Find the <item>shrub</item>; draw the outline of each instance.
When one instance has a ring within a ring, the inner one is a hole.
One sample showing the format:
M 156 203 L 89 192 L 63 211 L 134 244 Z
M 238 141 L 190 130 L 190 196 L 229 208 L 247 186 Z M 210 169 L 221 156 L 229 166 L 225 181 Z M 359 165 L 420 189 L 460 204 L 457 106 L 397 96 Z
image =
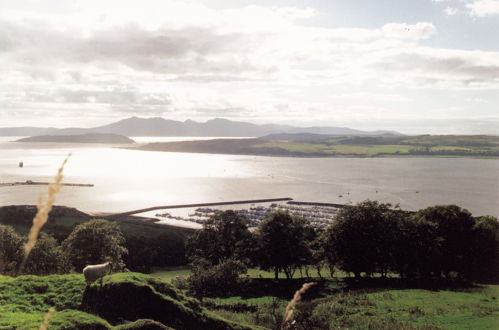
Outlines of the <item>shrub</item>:
M 247 267 L 242 262 L 231 259 L 216 265 L 211 265 L 208 260 L 198 259 L 193 263 L 192 270 L 192 274 L 188 279 L 188 284 L 189 292 L 195 296 L 201 298 L 207 296 L 229 296 L 244 287 L 246 279 L 240 278 L 240 275 L 246 273 Z
M 15 274 L 19 264 L 22 262 L 23 256 L 23 240 L 21 236 L 16 233 L 12 227 L 4 225 L 0 225 L 0 274 L 11 275 Z
M 54 238 L 44 233 L 41 233 L 34 247 L 28 256 L 24 265 L 23 272 L 25 274 L 42 275 L 67 273 L 71 267 L 67 256 Z
M 128 252 L 124 246 L 125 240 L 121 231 L 116 223 L 111 221 L 94 219 L 76 226 L 72 233 L 66 239 L 63 243 L 63 248 L 67 252 L 73 266 L 79 273 L 87 264 L 99 264 L 110 260 L 113 264 L 113 268 L 121 269 L 124 267 L 123 256 Z

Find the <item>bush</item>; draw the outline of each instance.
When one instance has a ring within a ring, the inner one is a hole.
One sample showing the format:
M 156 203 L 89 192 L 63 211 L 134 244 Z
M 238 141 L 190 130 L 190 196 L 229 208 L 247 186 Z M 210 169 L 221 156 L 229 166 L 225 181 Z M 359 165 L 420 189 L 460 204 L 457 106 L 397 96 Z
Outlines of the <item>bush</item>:
M 67 256 L 54 238 L 45 233 L 41 233 L 34 247 L 31 251 L 24 265 L 22 272 L 25 274 L 41 275 L 58 274 L 68 273 L 70 269 L 70 263 Z
M 121 231 L 116 223 L 111 221 L 94 219 L 76 226 L 72 233 L 66 239 L 63 243 L 63 249 L 67 252 L 72 264 L 77 272 L 80 272 L 86 265 L 103 263 L 110 260 L 113 264 L 113 268 L 120 269 L 124 268 L 123 257 L 127 252 L 124 246 L 125 240 Z
M 247 267 L 242 262 L 231 259 L 214 266 L 208 261 L 203 259 L 199 259 L 193 263 L 192 270 L 192 274 L 188 279 L 188 288 L 190 293 L 197 297 L 201 298 L 207 296 L 229 296 L 238 291 L 245 286 L 247 280 L 239 276 L 247 272 Z
M 12 227 L 4 225 L 0 225 L 0 274 L 9 275 L 14 275 L 18 267 L 22 260 L 23 256 L 23 240 L 21 236 L 16 233 Z

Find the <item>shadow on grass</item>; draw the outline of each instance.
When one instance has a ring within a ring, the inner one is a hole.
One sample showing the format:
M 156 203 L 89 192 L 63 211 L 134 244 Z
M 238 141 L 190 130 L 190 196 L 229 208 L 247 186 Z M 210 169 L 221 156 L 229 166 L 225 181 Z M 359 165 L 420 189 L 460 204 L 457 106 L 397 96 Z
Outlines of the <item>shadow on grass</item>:
M 293 298 L 294 293 L 301 288 L 304 283 L 311 282 L 317 282 L 317 284 L 309 289 L 302 297 L 304 301 L 322 298 L 336 294 L 352 291 L 356 292 L 371 293 L 396 289 L 422 289 L 434 291 L 444 290 L 469 292 L 482 290 L 483 286 L 464 281 L 440 279 L 428 280 L 411 280 L 396 278 L 363 278 L 359 279 L 351 278 L 327 279 L 313 278 L 283 279 L 263 279 L 251 279 L 236 292 L 231 292 L 230 296 L 239 296 L 245 299 L 266 296 L 274 297 L 285 300 L 289 300 Z M 224 297 L 222 294 L 216 297 Z

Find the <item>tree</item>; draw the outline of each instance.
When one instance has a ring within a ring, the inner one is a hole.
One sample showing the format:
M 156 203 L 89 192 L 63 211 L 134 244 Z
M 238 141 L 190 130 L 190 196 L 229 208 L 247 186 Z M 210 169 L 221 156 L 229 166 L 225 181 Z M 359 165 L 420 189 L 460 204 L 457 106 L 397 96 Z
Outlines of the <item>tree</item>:
M 247 218 L 233 210 L 225 211 L 213 216 L 203 224 L 203 228 L 189 237 L 186 244 L 188 257 L 192 261 L 200 258 L 208 260 L 211 264 L 216 265 L 232 258 L 242 260 L 247 263 L 249 262 L 250 250 L 252 246 L 252 235 L 247 226 L 248 222 Z
M 328 266 L 330 272 L 331 278 L 334 273 L 334 268 L 336 264 L 336 259 L 334 251 L 328 251 L 327 248 L 328 246 L 326 240 L 328 235 L 326 231 L 321 231 L 316 233 L 316 235 L 314 239 L 308 243 L 309 249 L 310 251 L 311 263 L 315 268 L 319 276 L 319 277 L 323 278 L 321 272 L 323 267 Z
M 75 228 L 63 243 L 63 248 L 68 254 L 71 263 L 76 270 L 81 271 L 86 265 L 103 263 L 110 260 L 113 264 L 113 268 L 120 269 L 124 267 L 123 256 L 128 252 L 124 246 L 125 240 L 121 231 L 116 223 L 111 221 L 94 219 L 76 226 Z
M 268 214 L 258 227 L 256 233 L 257 250 L 255 261 L 262 269 L 267 270 L 273 269 L 277 280 L 280 269 L 284 272 L 287 278 L 292 278 L 295 270 L 302 265 L 307 255 L 309 255 L 308 247 L 305 240 L 306 228 L 308 224 L 306 220 L 301 218 L 295 217 L 287 212 L 281 211 L 278 211 Z
M 68 258 L 56 241 L 56 239 L 45 233 L 41 233 L 34 247 L 31 251 L 22 270 L 24 274 L 44 275 L 53 274 L 60 274 L 69 272 L 70 266 Z
M 477 280 L 496 281 L 499 279 L 499 223 L 496 217 L 490 216 L 482 216 L 476 220 L 473 230 L 473 240 L 472 245 L 473 263 L 471 268 L 472 270 L 472 278 Z
M 127 268 L 133 271 L 137 272 L 150 273 L 154 259 L 158 256 L 159 246 L 153 246 L 155 242 L 155 237 L 151 237 L 147 238 L 141 235 L 126 235 L 126 247 L 128 252 L 125 257 L 125 261 Z
M 10 275 L 14 275 L 19 266 L 22 261 L 24 255 L 23 248 L 23 240 L 21 236 L 17 234 L 11 226 L 0 225 L 0 274 Z
M 239 261 L 232 259 L 228 259 L 216 265 L 213 265 L 205 259 L 201 258 L 192 263 L 192 274 L 187 280 L 190 293 L 199 298 L 216 295 L 229 296 L 234 294 L 244 286 L 246 279 L 239 277 L 243 274 L 246 273 L 247 269 L 246 265 Z
M 469 277 L 470 267 L 473 261 L 473 252 L 472 248 L 473 242 L 473 230 L 475 222 L 470 212 L 455 205 L 437 205 L 419 211 L 414 215 L 415 219 L 419 224 L 426 223 L 434 228 L 435 241 L 439 244 L 438 249 L 438 253 L 433 253 L 433 267 L 432 272 L 434 276 L 439 277 L 442 275 L 449 277 L 453 271 L 463 278 Z
M 391 209 L 391 205 L 368 200 L 355 205 L 343 208 L 336 217 L 333 225 L 326 231 L 326 256 L 332 261 L 337 262 L 344 271 L 353 272 L 356 277 L 360 277 L 361 271 L 370 274 L 379 270 L 385 276 L 393 261 L 394 239 L 396 236 L 397 221 L 398 213 Z

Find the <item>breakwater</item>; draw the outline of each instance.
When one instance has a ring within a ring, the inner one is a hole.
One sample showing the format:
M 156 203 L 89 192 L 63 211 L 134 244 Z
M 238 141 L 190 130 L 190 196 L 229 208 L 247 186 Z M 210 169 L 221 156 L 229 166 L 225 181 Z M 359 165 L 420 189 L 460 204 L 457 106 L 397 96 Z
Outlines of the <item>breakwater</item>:
M 321 206 L 326 207 L 343 208 L 348 205 L 342 204 L 331 203 L 315 202 L 310 202 L 294 201 L 290 201 L 286 204 L 296 205 L 309 206 Z
M 265 203 L 280 202 L 285 202 L 292 201 L 292 198 L 287 197 L 285 198 L 261 199 L 251 200 L 243 200 L 223 202 L 204 203 L 188 204 L 168 205 L 151 207 L 130 211 L 113 214 L 109 214 L 104 217 L 108 218 L 113 218 L 132 215 L 157 210 L 165 209 L 188 208 L 206 207 L 217 206 L 231 205 L 246 204 Z
M 0 187 L 9 186 L 15 186 L 34 185 L 48 185 L 52 183 L 48 182 L 39 182 L 28 180 L 24 182 L 0 183 Z M 94 187 L 94 184 L 89 184 L 71 183 L 62 183 L 63 186 L 83 187 Z

